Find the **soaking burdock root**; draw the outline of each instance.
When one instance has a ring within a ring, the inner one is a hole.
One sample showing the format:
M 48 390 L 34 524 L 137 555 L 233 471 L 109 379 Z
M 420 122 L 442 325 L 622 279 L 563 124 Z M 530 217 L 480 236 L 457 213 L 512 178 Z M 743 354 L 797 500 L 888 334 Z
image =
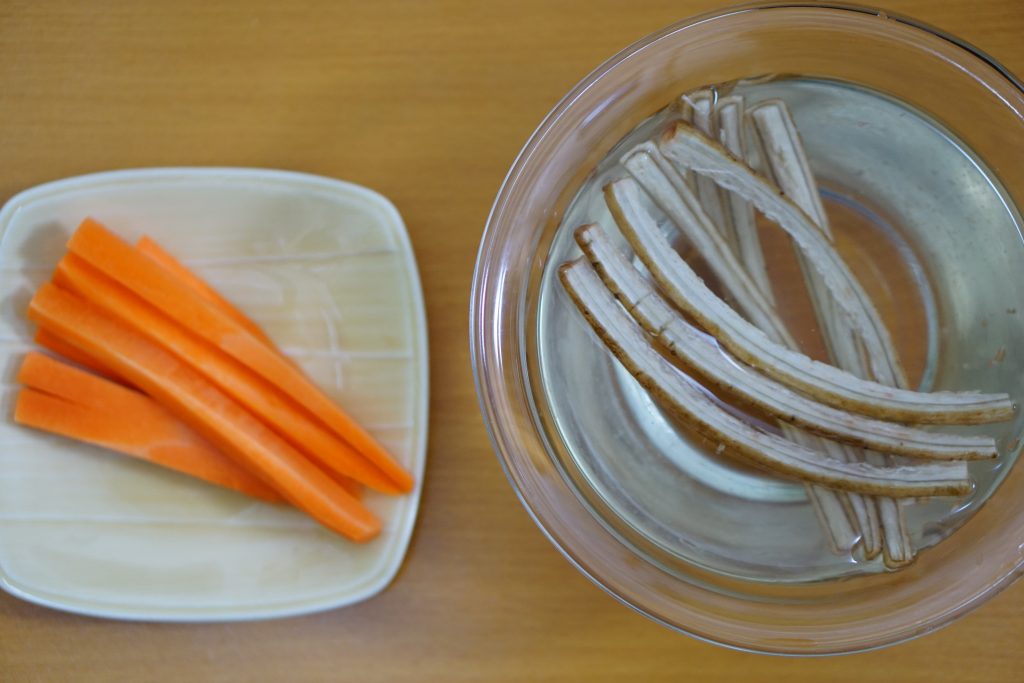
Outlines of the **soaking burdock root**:
M 889 332 L 869 296 L 839 254 L 797 131 L 783 102 L 767 101 L 747 111 L 742 97 L 711 98 L 705 90 L 682 98 L 682 116 L 657 139 L 627 150 L 620 161 L 628 176 L 608 183 L 603 193 L 611 216 L 632 252 L 624 251 L 599 224 L 582 225 L 575 234 L 585 258 L 564 264 L 559 272 L 562 285 L 600 340 L 659 404 L 693 430 L 727 447 L 728 452 L 776 473 L 803 481 L 832 549 L 845 553 L 858 544 L 867 560 L 881 554 L 890 569 L 906 565 L 915 557 L 903 515 L 905 501 L 920 497 L 961 495 L 971 490 L 966 461 L 998 457 L 994 438 L 924 429 L 913 425 L 985 424 L 1009 419 L 1016 410 L 1008 395 L 964 391 L 922 392 L 911 389 Z M 832 362 L 819 362 L 803 353 L 780 316 L 758 236 L 755 209 L 774 222 L 790 236 Z M 713 293 L 671 244 L 664 232 L 665 218 L 684 237 L 716 277 L 725 298 Z M 779 433 L 772 433 L 724 408 L 719 396 L 755 409 L 777 421 Z M 746 140 L 754 140 L 757 150 L 746 150 Z

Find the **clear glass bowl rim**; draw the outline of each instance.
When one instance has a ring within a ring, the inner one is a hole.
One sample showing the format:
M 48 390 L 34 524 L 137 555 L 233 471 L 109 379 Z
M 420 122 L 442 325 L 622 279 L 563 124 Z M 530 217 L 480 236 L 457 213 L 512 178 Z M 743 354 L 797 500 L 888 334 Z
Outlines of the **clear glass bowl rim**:
M 850 649 L 835 649 L 812 653 L 775 648 L 763 649 L 730 641 L 707 633 L 697 633 L 650 612 L 642 605 L 631 602 L 583 564 L 566 545 L 560 542 L 522 489 L 513 472 L 510 452 L 504 440 L 511 425 L 496 407 L 492 390 L 500 390 L 487 375 L 487 360 L 498 351 L 488 343 L 488 325 L 481 325 L 487 305 L 483 290 L 490 264 L 488 258 L 495 245 L 496 218 L 501 214 L 509 199 L 510 190 L 519 179 L 538 143 L 580 96 L 610 71 L 638 51 L 682 29 L 735 14 L 788 9 L 805 9 L 870 15 L 900 24 L 941 39 L 981 61 L 998 73 L 1013 88 L 1024 96 L 1024 84 L 996 59 L 967 41 L 919 20 L 884 10 L 856 4 L 823 2 L 787 2 L 755 1 L 701 13 L 671 24 L 636 41 L 606 60 L 577 83 L 549 112 L 531 135 L 513 162 L 500 187 L 488 216 L 477 253 L 470 294 L 469 327 L 470 359 L 479 406 L 495 454 L 518 499 L 536 525 L 561 554 L 588 579 L 618 601 L 648 618 L 673 630 L 716 645 L 760 654 L 808 656 L 823 656 L 854 653 L 883 648 L 916 638 L 944 627 L 976 608 L 1009 586 L 1024 573 L 1024 554 L 1014 570 L 989 586 L 972 601 L 936 617 L 924 629 L 918 629 L 899 638 Z

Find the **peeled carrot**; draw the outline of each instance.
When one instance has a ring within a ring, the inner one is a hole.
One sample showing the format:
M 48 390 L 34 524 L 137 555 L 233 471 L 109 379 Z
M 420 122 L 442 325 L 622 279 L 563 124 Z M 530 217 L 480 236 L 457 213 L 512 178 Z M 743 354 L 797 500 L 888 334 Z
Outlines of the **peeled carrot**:
M 138 458 L 268 502 L 282 502 L 282 497 L 256 477 L 250 474 L 219 451 L 179 420 L 149 400 L 155 411 L 137 410 L 133 414 L 118 415 L 93 407 L 86 407 L 31 388 L 22 388 L 17 395 L 14 418 L 17 423 L 40 430 L 103 447 L 116 452 Z
M 15 380 L 26 386 L 83 407 L 101 409 L 110 413 L 146 411 L 153 405 L 158 405 L 150 398 L 139 392 L 76 368 L 60 360 L 33 351 L 26 354 L 18 370 Z
M 59 263 L 54 275 L 55 284 L 80 296 L 122 323 L 149 338 L 208 379 L 286 439 L 295 447 L 323 466 L 343 476 L 354 478 L 377 490 L 390 493 L 398 492 L 394 483 L 373 464 L 277 392 L 262 379 L 232 358 L 197 337 L 73 254 L 67 254 Z
M 131 291 L 181 325 L 201 336 L 264 378 L 281 392 L 313 415 L 365 456 L 390 478 L 401 491 L 412 490 L 413 479 L 370 434 L 310 382 L 299 370 L 237 322 L 180 282 L 166 270 L 152 267 L 152 261 L 92 219 L 85 219 L 68 243 L 70 251 Z
M 258 325 L 221 295 L 216 290 L 174 257 L 149 236 L 144 236 L 136 242 L 136 249 L 152 259 L 184 284 L 229 316 L 273 349 L 278 350 L 273 342 Z M 328 467 L 326 471 L 353 496 L 361 498 L 363 491 L 363 484 Z M 398 491 L 392 483 L 378 489 L 387 492 L 394 492 Z M 303 444 L 296 444 L 301 448 Z
M 38 328 L 34 338 L 35 342 L 41 346 L 73 362 L 102 376 L 117 380 L 108 369 L 103 367 L 93 359 L 51 332 L 43 328 Z
M 364 491 L 363 484 L 349 477 L 337 474 L 328 470 L 324 470 L 332 479 L 349 493 L 353 497 L 358 500 L 362 499 Z
M 379 520 L 340 485 L 270 429 L 190 367 L 144 336 L 106 315 L 94 305 L 47 282 L 37 292 L 29 305 L 29 317 L 71 343 L 147 393 L 245 468 L 258 474 L 288 500 L 327 527 L 357 541 L 366 541 L 378 534 L 381 526 Z
M 20 424 L 99 446 L 157 464 L 254 497 L 278 503 L 283 498 L 269 486 L 220 452 L 193 430 L 145 395 L 64 364 L 45 355 L 30 352 L 23 363 L 17 379 L 28 387 L 19 392 L 16 402 L 14 420 Z
M 259 339 L 272 346 L 273 344 L 260 327 L 210 286 L 148 236 L 144 236 L 136 242 L 136 249 L 157 263 L 180 281 L 235 321 Z
M 110 380 L 118 380 L 111 372 L 89 356 L 47 329 L 39 327 L 35 336 L 36 343 Z M 55 387 L 52 382 L 49 386 L 36 386 L 40 379 L 33 377 L 31 381 L 19 374 L 19 381 L 28 386 L 37 388 L 73 402 L 79 400 L 77 395 L 70 394 L 77 383 L 70 383 L 65 387 Z M 363 493 L 362 484 L 348 477 L 329 470 L 325 470 L 332 478 L 356 498 L 361 498 Z M 259 486 L 266 490 L 262 493 L 239 489 L 244 493 L 278 503 L 283 498 L 260 482 Z M 141 397 L 159 408 L 159 404 L 140 392 L 125 387 L 115 382 L 97 379 L 108 385 L 123 389 L 133 396 Z M 189 471 L 182 467 L 177 467 L 172 463 L 158 463 L 204 479 L 201 474 Z M 214 448 L 218 459 L 231 463 L 234 470 L 239 467 Z M 103 396 L 106 408 L 112 408 L 109 394 L 98 394 Z M 164 411 L 169 418 L 174 420 L 184 429 L 189 429 L 186 425 Z M 230 488 L 237 488 L 225 482 L 210 480 L 212 483 L 221 484 Z M 125 452 L 110 444 L 100 444 L 119 452 Z M 54 363 L 65 364 L 41 355 Z M 205 448 L 213 448 L 204 439 Z M 27 356 L 22 372 L 29 363 Z M 94 378 L 91 374 L 82 372 L 84 376 Z M 40 355 L 33 352 L 29 356 Z M 99 409 L 104 406 L 93 406 Z M 125 453 L 131 455 L 135 453 Z

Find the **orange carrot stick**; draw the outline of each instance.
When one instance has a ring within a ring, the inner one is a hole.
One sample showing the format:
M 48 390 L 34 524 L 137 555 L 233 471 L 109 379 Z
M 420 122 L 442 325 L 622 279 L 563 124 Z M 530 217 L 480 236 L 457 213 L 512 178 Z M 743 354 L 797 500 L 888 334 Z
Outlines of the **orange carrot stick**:
M 363 485 L 359 482 L 346 476 L 340 475 L 328 470 L 323 470 L 353 497 L 358 500 L 361 500 L 363 496 Z
M 144 236 L 135 243 L 137 250 L 156 262 L 180 281 L 235 321 L 260 340 L 273 347 L 273 344 L 260 327 L 210 286 L 148 236 Z
M 22 388 L 17 395 L 14 418 L 17 423 L 40 430 L 103 447 L 122 454 L 132 456 L 268 502 L 282 502 L 282 498 L 277 492 L 233 462 L 183 423 L 150 400 L 149 407 L 157 409 L 151 412 L 143 409 L 130 414 L 116 415 L 98 408 L 82 406 L 31 388 Z
M 44 347 L 95 372 L 101 376 L 119 383 L 117 387 L 124 383 L 107 368 L 102 367 L 97 361 L 47 329 L 39 327 L 35 336 L 35 341 Z M 326 468 L 323 470 L 357 499 L 363 496 L 363 485 L 353 479 Z M 267 499 L 277 502 L 282 498 L 274 492 L 273 497 Z M 152 401 L 140 392 L 131 391 Z M 160 406 L 155 401 L 154 405 Z M 183 427 L 188 428 L 182 422 Z M 393 486 L 389 491 L 394 490 Z
M 165 467 L 244 494 L 270 502 L 281 502 L 282 498 L 275 490 L 228 458 L 190 428 L 146 396 L 107 382 L 112 387 L 134 394 L 135 401 L 119 400 L 123 404 L 132 403 L 131 409 L 118 412 L 99 406 L 81 404 L 30 386 L 19 391 L 16 401 L 14 419 L 19 424 L 102 447 Z
M 14 419 L 23 424 L 109 448 L 118 452 L 138 457 L 265 500 L 279 502 L 283 499 L 277 492 L 216 449 L 198 434 L 146 395 L 71 366 L 43 354 L 31 352 L 25 356 L 16 378 L 29 389 L 20 393 Z
M 43 328 L 38 328 L 34 338 L 35 342 L 41 346 L 69 360 L 102 376 L 117 380 L 108 369 L 103 367 L 93 359 L 51 332 Z
M 135 248 L 156 262 L 185 285 L 244 327 L 255 336 L 277 352 L 281 353 L 273 342 L 260 327 L 221 295 L 216 290 L 174 257 L 150 237 L 145 235 L 136 242 Z M 351 494 L 359 499 L 362 495 L 362 484 L 345 475 L 339 474 L 335 469 L 327 468 L 326 471 Z M 391 493 L 399 491 L 392 483 L 376 487 L 381 491 Z M 303 443 L 293 444 L 302 449 Z M 294 360 L 284 358 L 294 365 Z M 320 429 L 314 425 L 313 429 Z
M 37 292 L 29 305 L 29 317 L 57 334 L 143 390 L 244 467 L 258 474 L 288 500 L 327 527 L 357 541 L 366 541 L 380 533 L 380 521 L 341 486 L 285 441 L 194 370 L 144 336 L 103 314 L 98 308 L 79 297 L 46 282 Z
M 161 268 L 153 268 L 151 260 L 93 220 L 85 219 L 67 245 L 72 252 L 127 288 L 183 326 L 199 335 L 257 373 L 347 441 L 390 477 L 401 491 L 412 490 L 413 479 L 368 432 L 317 388 L 294 366 L 232 319 Z
M 278 393 L 261 378 L 236 361 L 197 337 L 73 254 L 67 254 L 58 264 L 54 277 L 55 284 L 81 297 L 129 327 L 151 339 L 208 379 L 299 449 L 327 468 L 341 475 L 354 478 L 382 492 L 397 493 L 394 483 L 373 464 Z

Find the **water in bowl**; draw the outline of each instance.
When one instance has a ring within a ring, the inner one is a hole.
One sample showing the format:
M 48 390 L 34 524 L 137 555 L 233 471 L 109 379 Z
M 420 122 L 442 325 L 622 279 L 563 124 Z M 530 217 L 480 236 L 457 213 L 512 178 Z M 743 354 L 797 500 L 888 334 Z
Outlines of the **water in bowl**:
M 880 93 L 834 81 L 787 76 L 719 87 L 716 92 L 742 94 L 749 105 L 772 97 L 785 99 L 797 123 L 841 252 L 873 298 L 892 334 L 909 375 L 920 389 L 1003 391 L 1020 403 L 1024 364 L 1024 310 L 1017 311 L 1019 294 L 1024 288 L 1024 252 L 1020 217 L 995 176 L 955 136 L 922 113 Z M 883 562 L 831 552 L 801 485 L 756 470 L 710 446 L 660 409 L 603 348 L 562 290 L 556 275 L 558 265 L 579 255 L 572 238 L 573 228 L 594 221 L 617 235 L 600 193 L 604 184 L 626 173 L 617 162 L 623 151 L 657 134 L 679 111 L 671 105 L 634 129 L 601 163 L 571 202 L 551 249 L 539 286 L 536 325 L 528 331 L 537 356 L 532 368 L 536 417 L 544 426 L 553 451 L 584 502 L 625 542 L 647 556 L 654 547 L 667 570 L 678 560 L 723 574 L 764 581 L 809 581 L 884 570 Z M 953 532 L 991 495 L 1019 452 L 1020 414 L 1011 423 L 958 429 L 995 435 L 1002 456 L 997 461 L 971 463 L 974 492 L 963 498 L 935 498 L 906 505 L 908 531 L 916 549 L 925 550 Z M 824 350 L 788 239 L 779 229 L 762 220 L 761 234 L 779 307 L 808 354 L 824 359 Z M 700 266 L 681 243 L 683 253 L 700 272 Z

